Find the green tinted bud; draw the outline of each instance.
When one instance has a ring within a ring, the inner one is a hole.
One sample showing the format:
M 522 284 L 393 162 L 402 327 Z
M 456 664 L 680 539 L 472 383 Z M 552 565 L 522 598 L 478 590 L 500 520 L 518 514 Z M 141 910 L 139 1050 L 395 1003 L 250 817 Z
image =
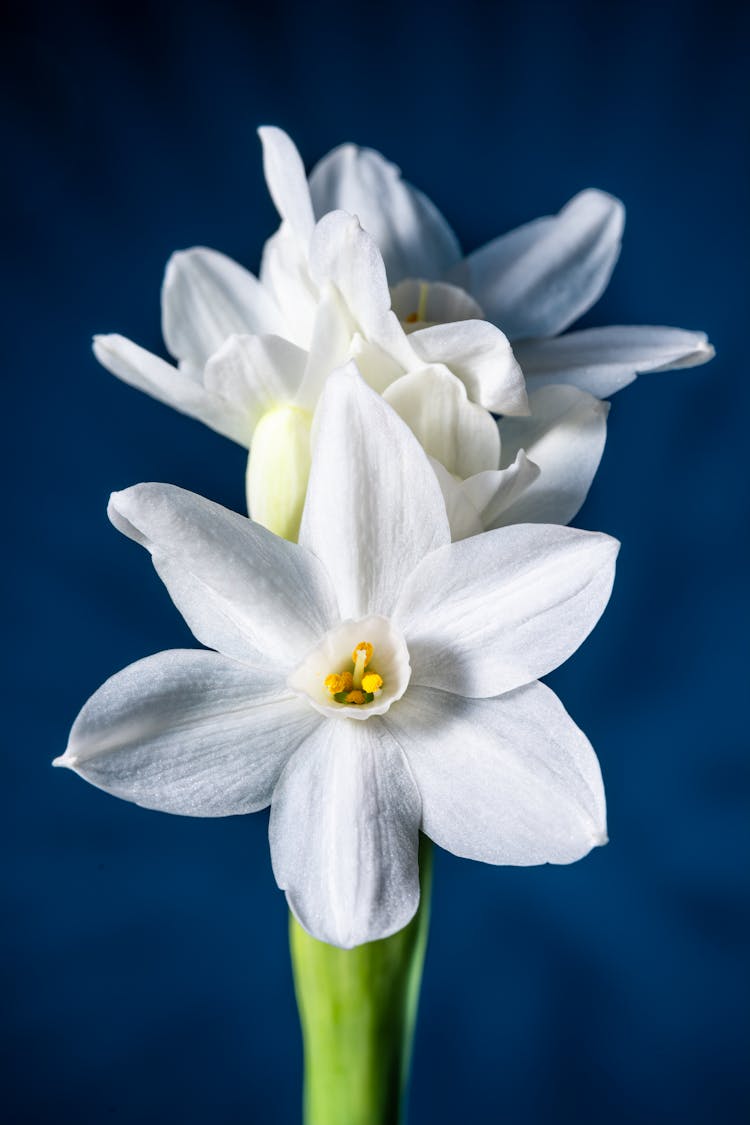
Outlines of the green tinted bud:
M 254 432 L 247 468 L 246 483 L 248 509 L 252 518 L 276 534 L 292 541 L 297 540 L 311 464 L 310 441 L 311 414 L 295 406 L 279 406 L 263 415 Z

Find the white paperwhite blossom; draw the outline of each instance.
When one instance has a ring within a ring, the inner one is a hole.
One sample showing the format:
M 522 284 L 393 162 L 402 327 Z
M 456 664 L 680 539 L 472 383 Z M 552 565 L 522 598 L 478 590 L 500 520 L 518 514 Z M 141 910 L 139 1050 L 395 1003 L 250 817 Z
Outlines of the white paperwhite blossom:
M 291 141 L 268 129 L 285 155 L 285 169 L 294 168 L 296 208 L 307 208 L 314 219 L 337 207 L 356 214 L 380 247 L 391 287 L 393 308 L 406 327 L 436 332 L 443 322 L 487 317 L 510 338 L 529 390 L 530 418 L 499 423 L 503 441 L 502 468 L 507 468 L 519 448 L 541 469 L 533 486 L 507 503 L 507 484 L 497 477 L 488 520 L 475 510 L 492 484 L 485 478 L 473 483 L 445 480 L 448 509 L 458 513 L 456 527 L 493 527 L 522 520 L 568 523 L 579 511 L 598 467 L 606 437 L 606 409 L 597 403 L 632 382 L 637 374 L 689 367 L 709 361 L 715 352 L 704 333 L 667 327 L 621 326 L 588 329 L 559 335 L 590 308 L 604 292 L 619 254 L 624 223 L 624 205 L 611 195 L 591 188 L 578 194 L 556 215 L 537 219 L 496 239 L 466 257 L 446 220 L 428 198 L 402 179 L 399 169 L 374 150 L 345 143 L 325 156 L 311 172 L 306 192 L 301 177 L 302 163 Z M 261 275 L 272 288 L 281 274 L 279 259 L 292 260 L 291 223 L 284 223 L 267 245 Z M 281 160 L 272 171 L 266 161 L 267 178 L 278 207 Z M 550 384 L 570 386 L 572 390 L 539 393 Z
M 117 796 L 163 811 L 204 817 L 245 813 L 271 805 L 270 840 L 274 873 L 301 925 L 320 940 L 347 947 L 388 935 L 407 924 L 418 904 L 417 830 L 456 854 L 497 864 L 570 863 L 606 840 L 604 797 L 597 757 L 552 692 L 536 680 L 566 660 L 591 630 L 609 598 L 618 543 L 606 536 L 548 525 L 506 527 L 451 544 L 445 504 L 427 457 L 405 424 L 351 369 L 329 377 L 323 394 L 299 546 L 280 539 L 250 520 L 173 486 L 146 483 L 113 495 L 108 512 L 116 527 L 151 551 L 153 564 L 198 640 L 215 651 L 171 651 L 141 660 L 105 682 L 79 713 L 60 764 Z
M 429 454 L 460 478 L 500 467 L 500 438 L 490 411 L 511 416 L 529 411 L 523 378 L 507 338 L 497 327 L 477 318 L 407 332 L 393 312 L 384 264 L 374 241 L 351 215 L 335 210 L 315 223 L 301 202 L 307 187 L 296 151 L 279 130 L 265 130 L 264 141 L 269 180 L 285 215 L 282 237 L 291 237 L 299 257 L 277 269 L 277 286 L 263 285 L 234 262 L 212 251 L 196 249 L 174 255 L 167 268 L 162 298 L 165 342 L 180 362 L 176 368 L 120 336 L 96 337 L 95 355 L 113 373 L 251 449 L 247 476 L 249 510 L 255 519 L 294 538 L 298 527 L 309 465 L 309 433 L 317 400 L 328 375 L 352 357 L 368 382 L 404 417 Z
M 465 257 L 447 221 L 425 195 L 403 180 L 399 169 L 374 150 L 344 143 L 322 159 L 310 175 L 308 189 L 314 217 L 336 208 L 355 213 L 381 249 L 393 293 L 395 309 L 404 317 L 415 308 L 414 297 L 422 283 L 423 323 L 460 319 L 461 307 L 469 317 L 484 316 L 500 327 L 515 346 L 531 390 L 551 382 L 570 383 L 605 399 L 634 379 L 639 372 L 668 370 L 704 363 L 715 354 L 704 333 L 665 327 L 621 326 L 583 330 L 554 340 L 594 305 L 606 287 L 620 252 L 625 210 L 619 199 L 597 189 L 585 189 L 570 200 L 557 215 L 536 219 L 497 238 Z M 446 289 L 446 280 L 466 290 Z

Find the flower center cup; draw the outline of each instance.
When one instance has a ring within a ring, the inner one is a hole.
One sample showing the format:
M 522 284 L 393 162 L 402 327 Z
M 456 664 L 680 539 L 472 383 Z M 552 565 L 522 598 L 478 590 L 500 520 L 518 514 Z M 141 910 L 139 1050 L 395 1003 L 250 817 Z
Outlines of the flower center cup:
M 288 686 L 300 695 L 304 695 L 315 709 L 328 716 L 334 715 L 345 718 L 364 719 L 385 713 L 391 705 L 405 693 L 411 673 L 408 651 L 403 637 L 387 618 L 373 616 L 355 621 L 347 620 L 328 632 L 289 677 Z

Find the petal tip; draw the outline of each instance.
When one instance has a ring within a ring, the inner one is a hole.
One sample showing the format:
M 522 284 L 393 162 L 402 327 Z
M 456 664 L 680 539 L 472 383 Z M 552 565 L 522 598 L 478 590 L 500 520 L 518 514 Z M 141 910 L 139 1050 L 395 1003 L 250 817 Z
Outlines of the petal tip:
M 51 763 L 53 767 L 57 767 L 75 769 L 78 763 L 76 756 L 67 749 L 66 749 L 65 753 L 55 758 Z

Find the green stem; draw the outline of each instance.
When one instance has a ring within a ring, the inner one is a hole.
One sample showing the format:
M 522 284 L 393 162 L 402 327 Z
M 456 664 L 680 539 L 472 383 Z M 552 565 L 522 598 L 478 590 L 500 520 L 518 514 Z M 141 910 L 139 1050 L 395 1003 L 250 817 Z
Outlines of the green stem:
M 409 1068 L 429 922 L 432 859 L 430 842 L 421 835 L 419 854 L 421 891 L 420 906 L 413 920 L 404 929 L 390 937 L 345 951 L 313 939 L 290 915 L 290 940 L 296 992 L 304 1039 L 304 1125 L 402 1125 Z

